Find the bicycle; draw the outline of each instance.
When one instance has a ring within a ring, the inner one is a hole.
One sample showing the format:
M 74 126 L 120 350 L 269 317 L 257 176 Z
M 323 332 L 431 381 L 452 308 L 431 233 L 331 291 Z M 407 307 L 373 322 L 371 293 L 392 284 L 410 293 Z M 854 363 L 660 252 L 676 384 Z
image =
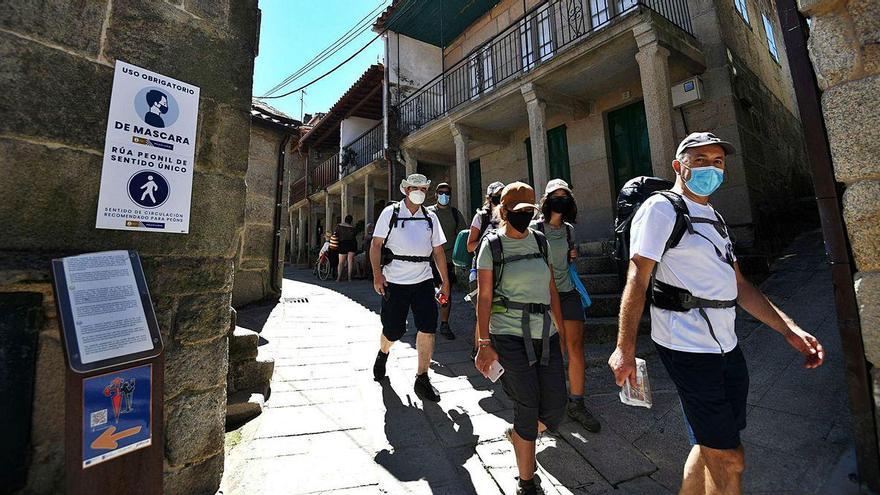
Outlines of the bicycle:
M 315 274 L 320 280 L 325 281 L 329 278 L 332 272 L 332 267 L 327 253 L 322 253 L 316 263 L 315 270 Z

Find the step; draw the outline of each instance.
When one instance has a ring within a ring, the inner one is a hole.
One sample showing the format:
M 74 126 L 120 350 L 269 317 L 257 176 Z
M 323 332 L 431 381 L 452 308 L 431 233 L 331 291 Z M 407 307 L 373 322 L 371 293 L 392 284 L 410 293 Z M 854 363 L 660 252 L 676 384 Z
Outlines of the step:
M 579 256 L 600 256 L 609 254 L 608 247 L 609 241 L 600 240 L 598 241 L 588 241 L 577 244 L 576 248 Z
M 578 257 L 575 261 L 578 274 L 601 274 L 616 273 L 616 265 L 610 257 L 602 255 L 596 256 L 589 255 Z
M 591 294 L 592 305 L 586 309 L 586 317 L 616 317 L 619 315 L 621 299 L 621 294 Z
M 262 393 L 244 390 L 232 394 L 227 397 L 226 418 L 226 427 L 227 431 L 237 428 L 254 418 L 260 415 L 265 402 L 265 397 Z
M 234 330 L 229 342 L 229 361 L 232 363 L 256 358 L 258 353 L 259 333 L 240 327 L 236 327 Z
M 247 360 L 235 363 L 230 363 L 228 384 L 231 384 L 233 391 L 250 390 L 255 390 L 264 392 L 264 396 L 268 394 L 268 390 L 274 370 L 274 359 L 267 357 L 261 351 L 254 360 Z
M 618 275 L 615 273 L 610 273 L 606 274 L 599 274 L 581 275 L 580 277 L 589 294 L 616 294 L 620 293 L 622 289 Z
M 605 344 L 614 343 L 617 338 L 619 319 L 617 316 L 608 316 L 604 317 L 587 317 L 585 322 L 584 341 L 590 344 Z M 639 334 L 650 334 L 650 317 L 644 316 L 641 321 L 639 327 Z

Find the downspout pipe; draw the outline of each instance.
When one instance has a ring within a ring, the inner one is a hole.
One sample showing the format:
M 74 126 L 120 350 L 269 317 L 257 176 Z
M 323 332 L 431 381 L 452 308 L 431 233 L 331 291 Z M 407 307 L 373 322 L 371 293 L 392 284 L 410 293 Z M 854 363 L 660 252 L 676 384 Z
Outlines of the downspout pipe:
M 270 290 L 280 295 L 281 291 L 281 284 L 278 279 L 279 271 L 279 264 L 281 260 L 280 252 L 282 243 L 282 225 L 284 190 L 284 179 L 286 159 L 286 150 L 291 138 L 291 134 L 285 134 L 281 141 L 279 148 L 277 161 L 276 178 L 275 208 L 273 222 L 274 239 L 271 259 L 270 261 L 269 282 Z
M 837 318 L 845 366 L 845 378 L 847 383 L 854 426 L 854 437 L 860 485 L 880 493 L 880 456 L 870 380 L 861 332 L 853 275 L 854 271 L 849 244 L 841 212 L 841 205 L 834 177 L 831 155 L 820 103 L 820 94 L 806 44 L 806 21 L 797 9 L 796 0 L 776 0 L 777 7 L 804 134 L 826 251 L 831 267 Z

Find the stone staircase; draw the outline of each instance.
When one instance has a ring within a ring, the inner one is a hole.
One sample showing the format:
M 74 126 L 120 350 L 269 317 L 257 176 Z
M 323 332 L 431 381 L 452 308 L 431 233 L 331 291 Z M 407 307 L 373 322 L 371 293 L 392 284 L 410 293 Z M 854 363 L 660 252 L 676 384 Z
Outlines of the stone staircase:
M 233 329 L 229 337 L 229 363 L 227 381 L 227 405 L 226 422 L 227 430 L 235 428 L 261 414 L 263 406 L 270 393 L 270 383 L 274 370 L 274 359 L 266 356 L 259 348 L 260 336 L 257 332 L 238 326 L 233 322 Z
M 586 310 L 585 335 L 585 342 L 592 343 L 614 343 L 617 336 L 622 287 L 615 263 L 610 254 L 611 250 L 609 241 L 591 241 L 577 245 L 578 253 L 578 258 L 575 262 L 579 275 L 592 300 L 592 305 Z M 638 333 L 646 333 L 650 331 L 649 317 L 643 316 Z

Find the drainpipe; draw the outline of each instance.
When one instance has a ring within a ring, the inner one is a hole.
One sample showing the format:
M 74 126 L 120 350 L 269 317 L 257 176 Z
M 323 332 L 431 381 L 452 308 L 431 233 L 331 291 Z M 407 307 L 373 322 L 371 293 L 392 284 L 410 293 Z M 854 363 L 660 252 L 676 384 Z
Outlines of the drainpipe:
M 279 149 L 277 162 L 276 179 L 275 211 L 273 221 L 274 240 L 273 244 L 272 255 L 270 262 L 270 278 L 269 283 L 270 289 L 280 295 L 281 291 L 281 284 L 277 281 L 280 255 L 282 227 L 282 215 L 284 192 L 284 178 L 286 158 L 286 148 L 292 136 L 287 133 L 282 140 Z
M 870 382 L 862 338 L 853 278 L 853 266 L 834 177 L 830 150 L 820 104 L 820 93 L 807 49 L 805 21 L 797 9 L 796 0 L 777 0 L 777 7 L 806 143 L 826 251 L 831 267 L 838 325 L 846 371 L 846 377 L 854 425 L 854 437 L 860 484 L 880 492 L 880 458 Z

